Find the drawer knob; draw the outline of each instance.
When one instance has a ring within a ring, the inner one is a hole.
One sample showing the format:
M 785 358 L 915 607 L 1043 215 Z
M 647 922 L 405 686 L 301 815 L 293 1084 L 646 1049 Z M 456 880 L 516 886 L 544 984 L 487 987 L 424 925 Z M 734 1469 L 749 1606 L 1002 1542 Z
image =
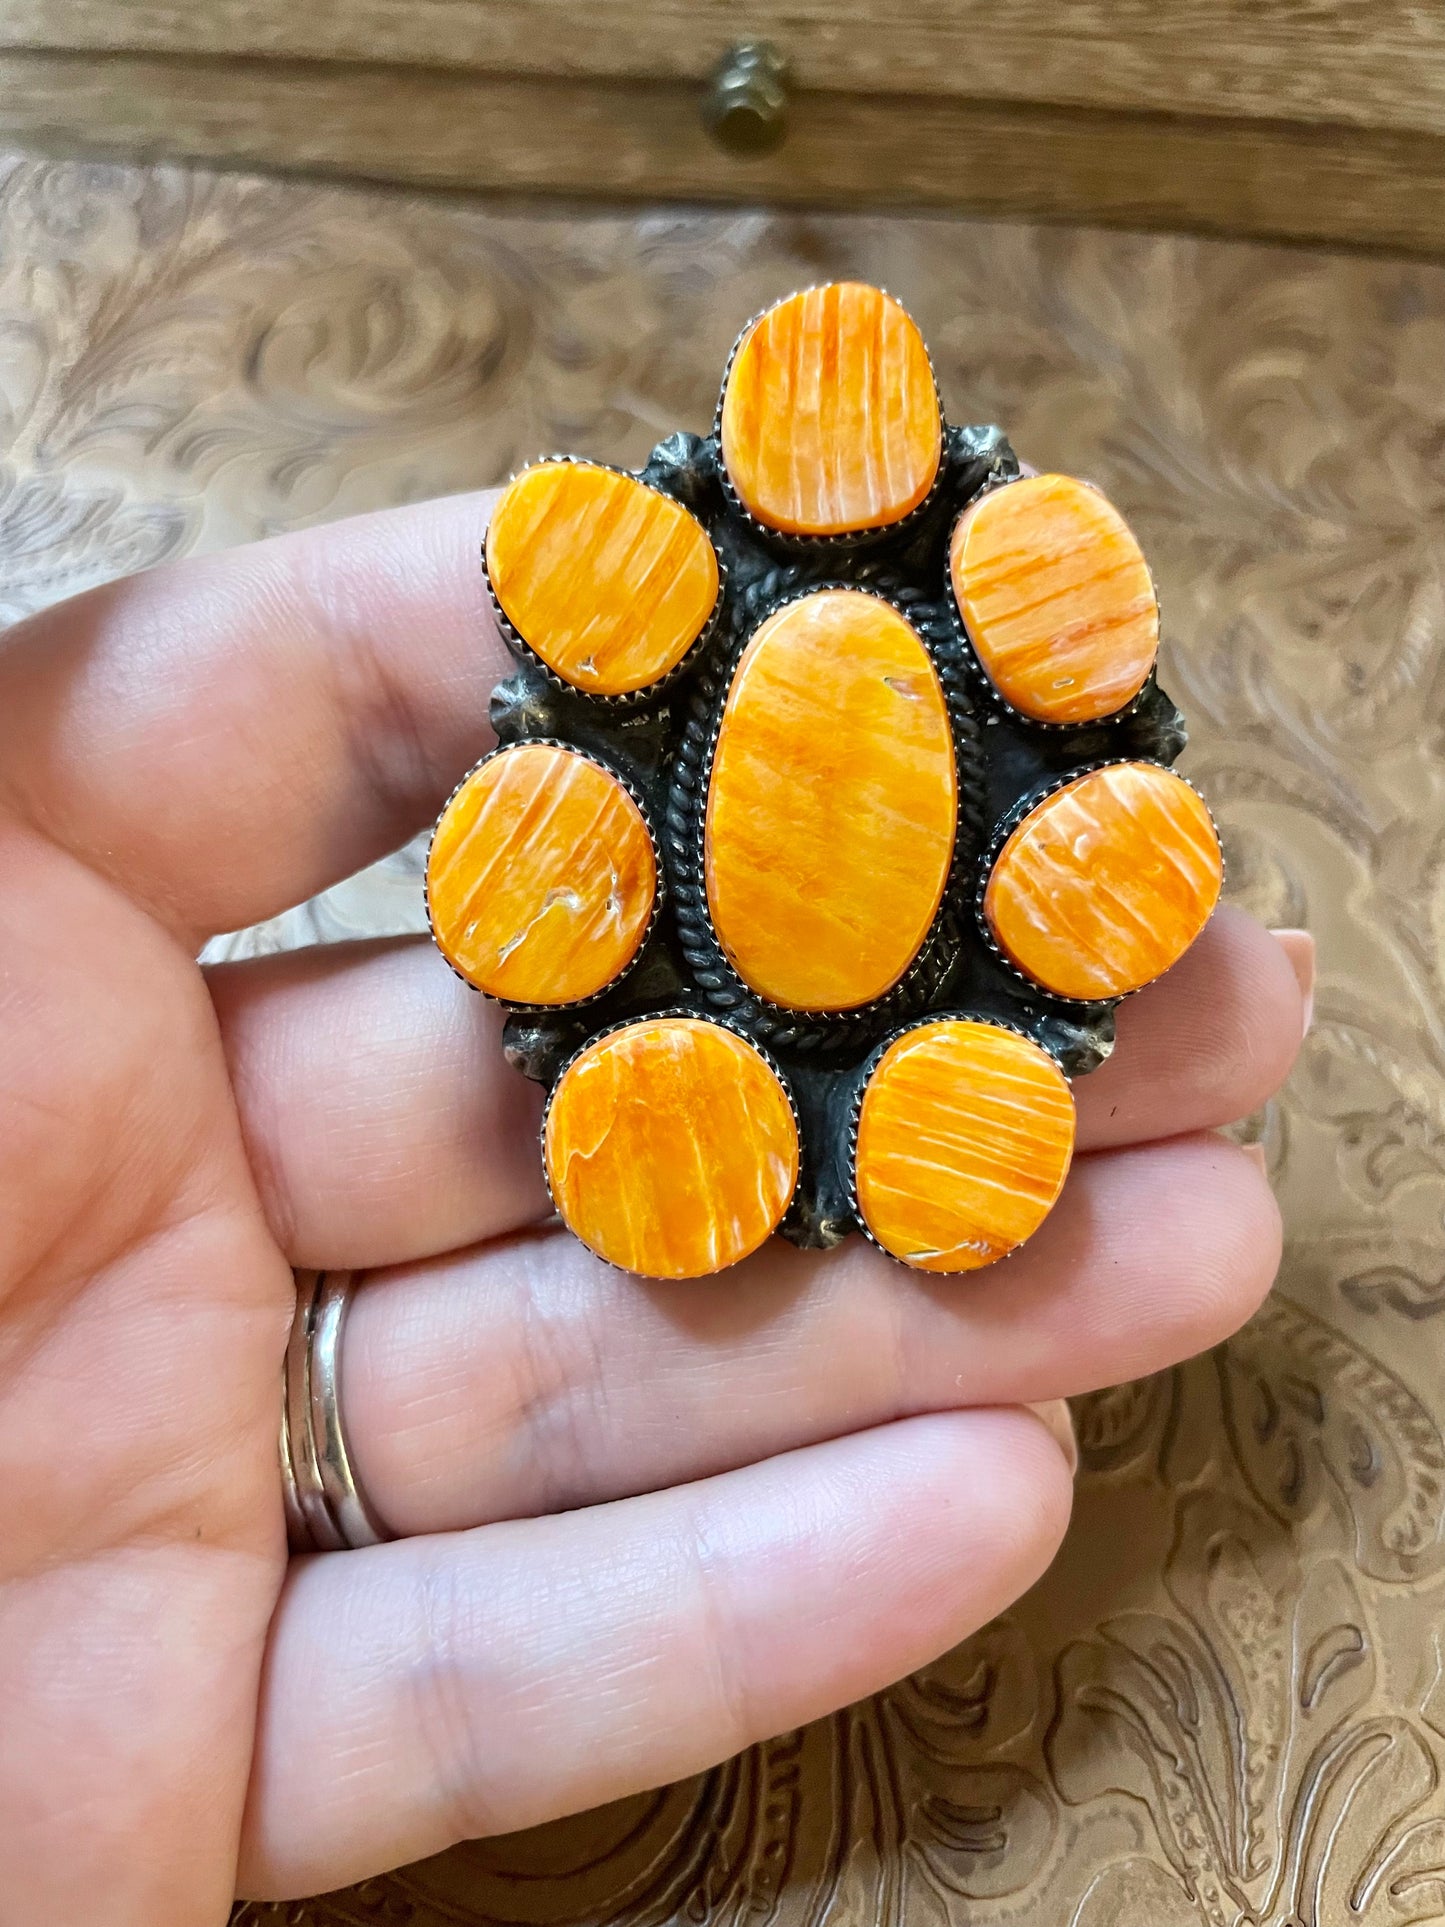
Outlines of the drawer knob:
M 713 71 L 703 106 L 703 122 L 718 144 L 739 155 L 761 154 L 778 146 L 786 131 L 789 101 L 787 61 L 779 49 L 769 41 L 737 42 L 724 54 Z

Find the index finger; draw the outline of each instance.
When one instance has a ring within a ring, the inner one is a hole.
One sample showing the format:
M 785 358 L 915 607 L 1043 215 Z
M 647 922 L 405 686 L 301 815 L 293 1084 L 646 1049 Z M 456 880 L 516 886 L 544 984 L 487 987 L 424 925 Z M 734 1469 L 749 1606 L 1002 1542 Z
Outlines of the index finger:
M 490 747 L 489 696 L 510 663 L 485 594 L 478 549 L 494 494 L 482 492 L 373 514 L 174 564 L 96 589 L 37 614 L 0 637 L 0 803 L 123 888 L 191 940 L 273 916 L 399 845 L 433 815 L 460 773 Z

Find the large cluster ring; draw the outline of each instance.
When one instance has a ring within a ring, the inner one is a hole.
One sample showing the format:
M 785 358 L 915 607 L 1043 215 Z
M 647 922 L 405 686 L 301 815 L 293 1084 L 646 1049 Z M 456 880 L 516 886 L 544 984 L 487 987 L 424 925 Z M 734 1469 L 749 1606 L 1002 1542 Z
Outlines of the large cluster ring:
M 1146 558 L 1118 510 L 1082 479 L 1024 472 L 998 429 L 946 423 L 923 335 L 891 295 L 852 281 L 795 293 L 747 324 L 727 365 L 713 434 L 669 436 L 639 472 L 550 455 L 515 474 L 492 507 L 481 556 L 496 624 L 516 665 L 489 705 L 497 742 L 462 780 L 440 816 L 426 862 L 427 913 L 439 950 L 463 980 L 505 1007 L 505 1056 L 547 1090 L 540 1159 L 557 1213 L 595 1255 L 628 1272 L 665 1279 L 711 1276 L 755 1252 L 775 1230 L 803 1247 L 831 1248 L 856 1231 L 908 1267 L 955 1275 L 998 1262 L 1036 1232 L 1059 1199 L 1075 1148 L 1072 1083 L 1113 1048 L 1115 1005 L 1173 967 L 1206 925 L 1223 882 L 1223 849 L 1205 801 L 1170 767 L 1185 743 L 1183 720 L 1155 677 L 1161 614 Z
M 295 1552 L 340 1551 L 378 1544 L 392 1537 L 370 1506 L 353 1470 L 346 1443 L 339 1401 L 339 1364 L 342 1336 L 355 1276 L 353 1271 L 297 1272 L 297 1305 L 285 1361 L 279 1442 L 281 1475 L 289 1544 Z

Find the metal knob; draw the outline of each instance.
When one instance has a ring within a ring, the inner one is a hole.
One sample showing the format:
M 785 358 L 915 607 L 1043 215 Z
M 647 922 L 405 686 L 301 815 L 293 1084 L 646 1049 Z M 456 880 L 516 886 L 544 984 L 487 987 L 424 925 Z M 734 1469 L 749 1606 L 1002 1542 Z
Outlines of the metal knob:
M 703 107 L 704 124 L 720 145 L 737 154 L 759 154 L 777 147 L 786 132 L 788 105 L 786 57 L 769 41 L 735 43 L 724 55 L 713 72 Z

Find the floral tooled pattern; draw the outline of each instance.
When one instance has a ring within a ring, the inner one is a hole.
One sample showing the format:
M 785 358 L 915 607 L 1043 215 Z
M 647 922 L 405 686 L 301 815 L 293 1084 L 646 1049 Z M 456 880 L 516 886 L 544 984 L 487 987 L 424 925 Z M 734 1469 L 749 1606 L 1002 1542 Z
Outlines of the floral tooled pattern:
M 1220 1350 L 1218 1366 L 1224 1397 L 1224 1421 L 1237 1462 L 1257 1499 L 1312 1538 L 1321 1531 L 1321 1512 L 1341 1509 L 1349 1520 L 1355 1560 L 1363 1572 L 1382 1579 L 1406 1579 L 1438 1571 L 1445 1562 L 1441 1512 L 1445 1481 L 1445 1440 L 1433 1411 L 1395 1373 L 1308 1313 L 1277 1294 L 1233 1345 Z
M 1329 1927 L 1331 1923 L 1436 1920 L 1445 1901 L 1445 1818 L 1439 1810 L 1440 1766 L 1423 1724 L 1373 1706 L 1383 1664 L 1355 1576 L 1338 1556 L 1296 1562 L 1262 1511 L 1200 1490 L 1181 1502 L 1164 1580 L 1170 1609 L 1118 1613 L 1062 1652 L 1056 1665 L 1058 1708 L 1047 1746 L 1055 1786 L 1075 1806 L 1133 1795 L 1151 1815 L 1154 1855 L 1139 1853 L 1102 1871 L 1084 1895 L 1070 1927 L 1163 1927 L 1186 1921 L 1207 1927 Z
M 894 1692 L 675 1788 L 513 1839 L 478 1844 L 340 1896 L 242 1913 L 249 1927 L 743 1923 L 1015 1927 L 1398 1927 L 1445 1918 L 1445 1574 L 1441 1568 L 1445 1162 L 1445 772 L 1427 728 L 1445 686 L 1445 597 L 1440 578 L 1445 268 L 1254 246 L 929 220 L 500 209 L 341 187 L 14 160 L 0 163 L 0 590 L 7 617 L 125 569 L 314 519 L 501 479 L 538 447 L 570 446 L 627 467 L 676 422 L 705 430 L 736 317 L 805 282 L 849 272 L 894 288 L 929 335 L 946 401 L 973 419 L 1005 420 L 1034 464 L 1095 478 L 1128 515 L 1156 569 L 1171 637 L 1164 674 L 1192 720 L 1189 772 L 1208 792 L 1226 832 L 1233 894 L 1273 922 L 1313 926 L 1322 960 L 1315 1029 L 1288 1093 L 1249 1127 L 1266 1148 L 1290 1234 L 1280 1297 L 1216 1358 L 1080 1402 L 1084 1467 L 1075 1526 L 1054 1570 L 1006 1620 Z M 232 946 L 254 949 L 419 923 L 415 850 Z

